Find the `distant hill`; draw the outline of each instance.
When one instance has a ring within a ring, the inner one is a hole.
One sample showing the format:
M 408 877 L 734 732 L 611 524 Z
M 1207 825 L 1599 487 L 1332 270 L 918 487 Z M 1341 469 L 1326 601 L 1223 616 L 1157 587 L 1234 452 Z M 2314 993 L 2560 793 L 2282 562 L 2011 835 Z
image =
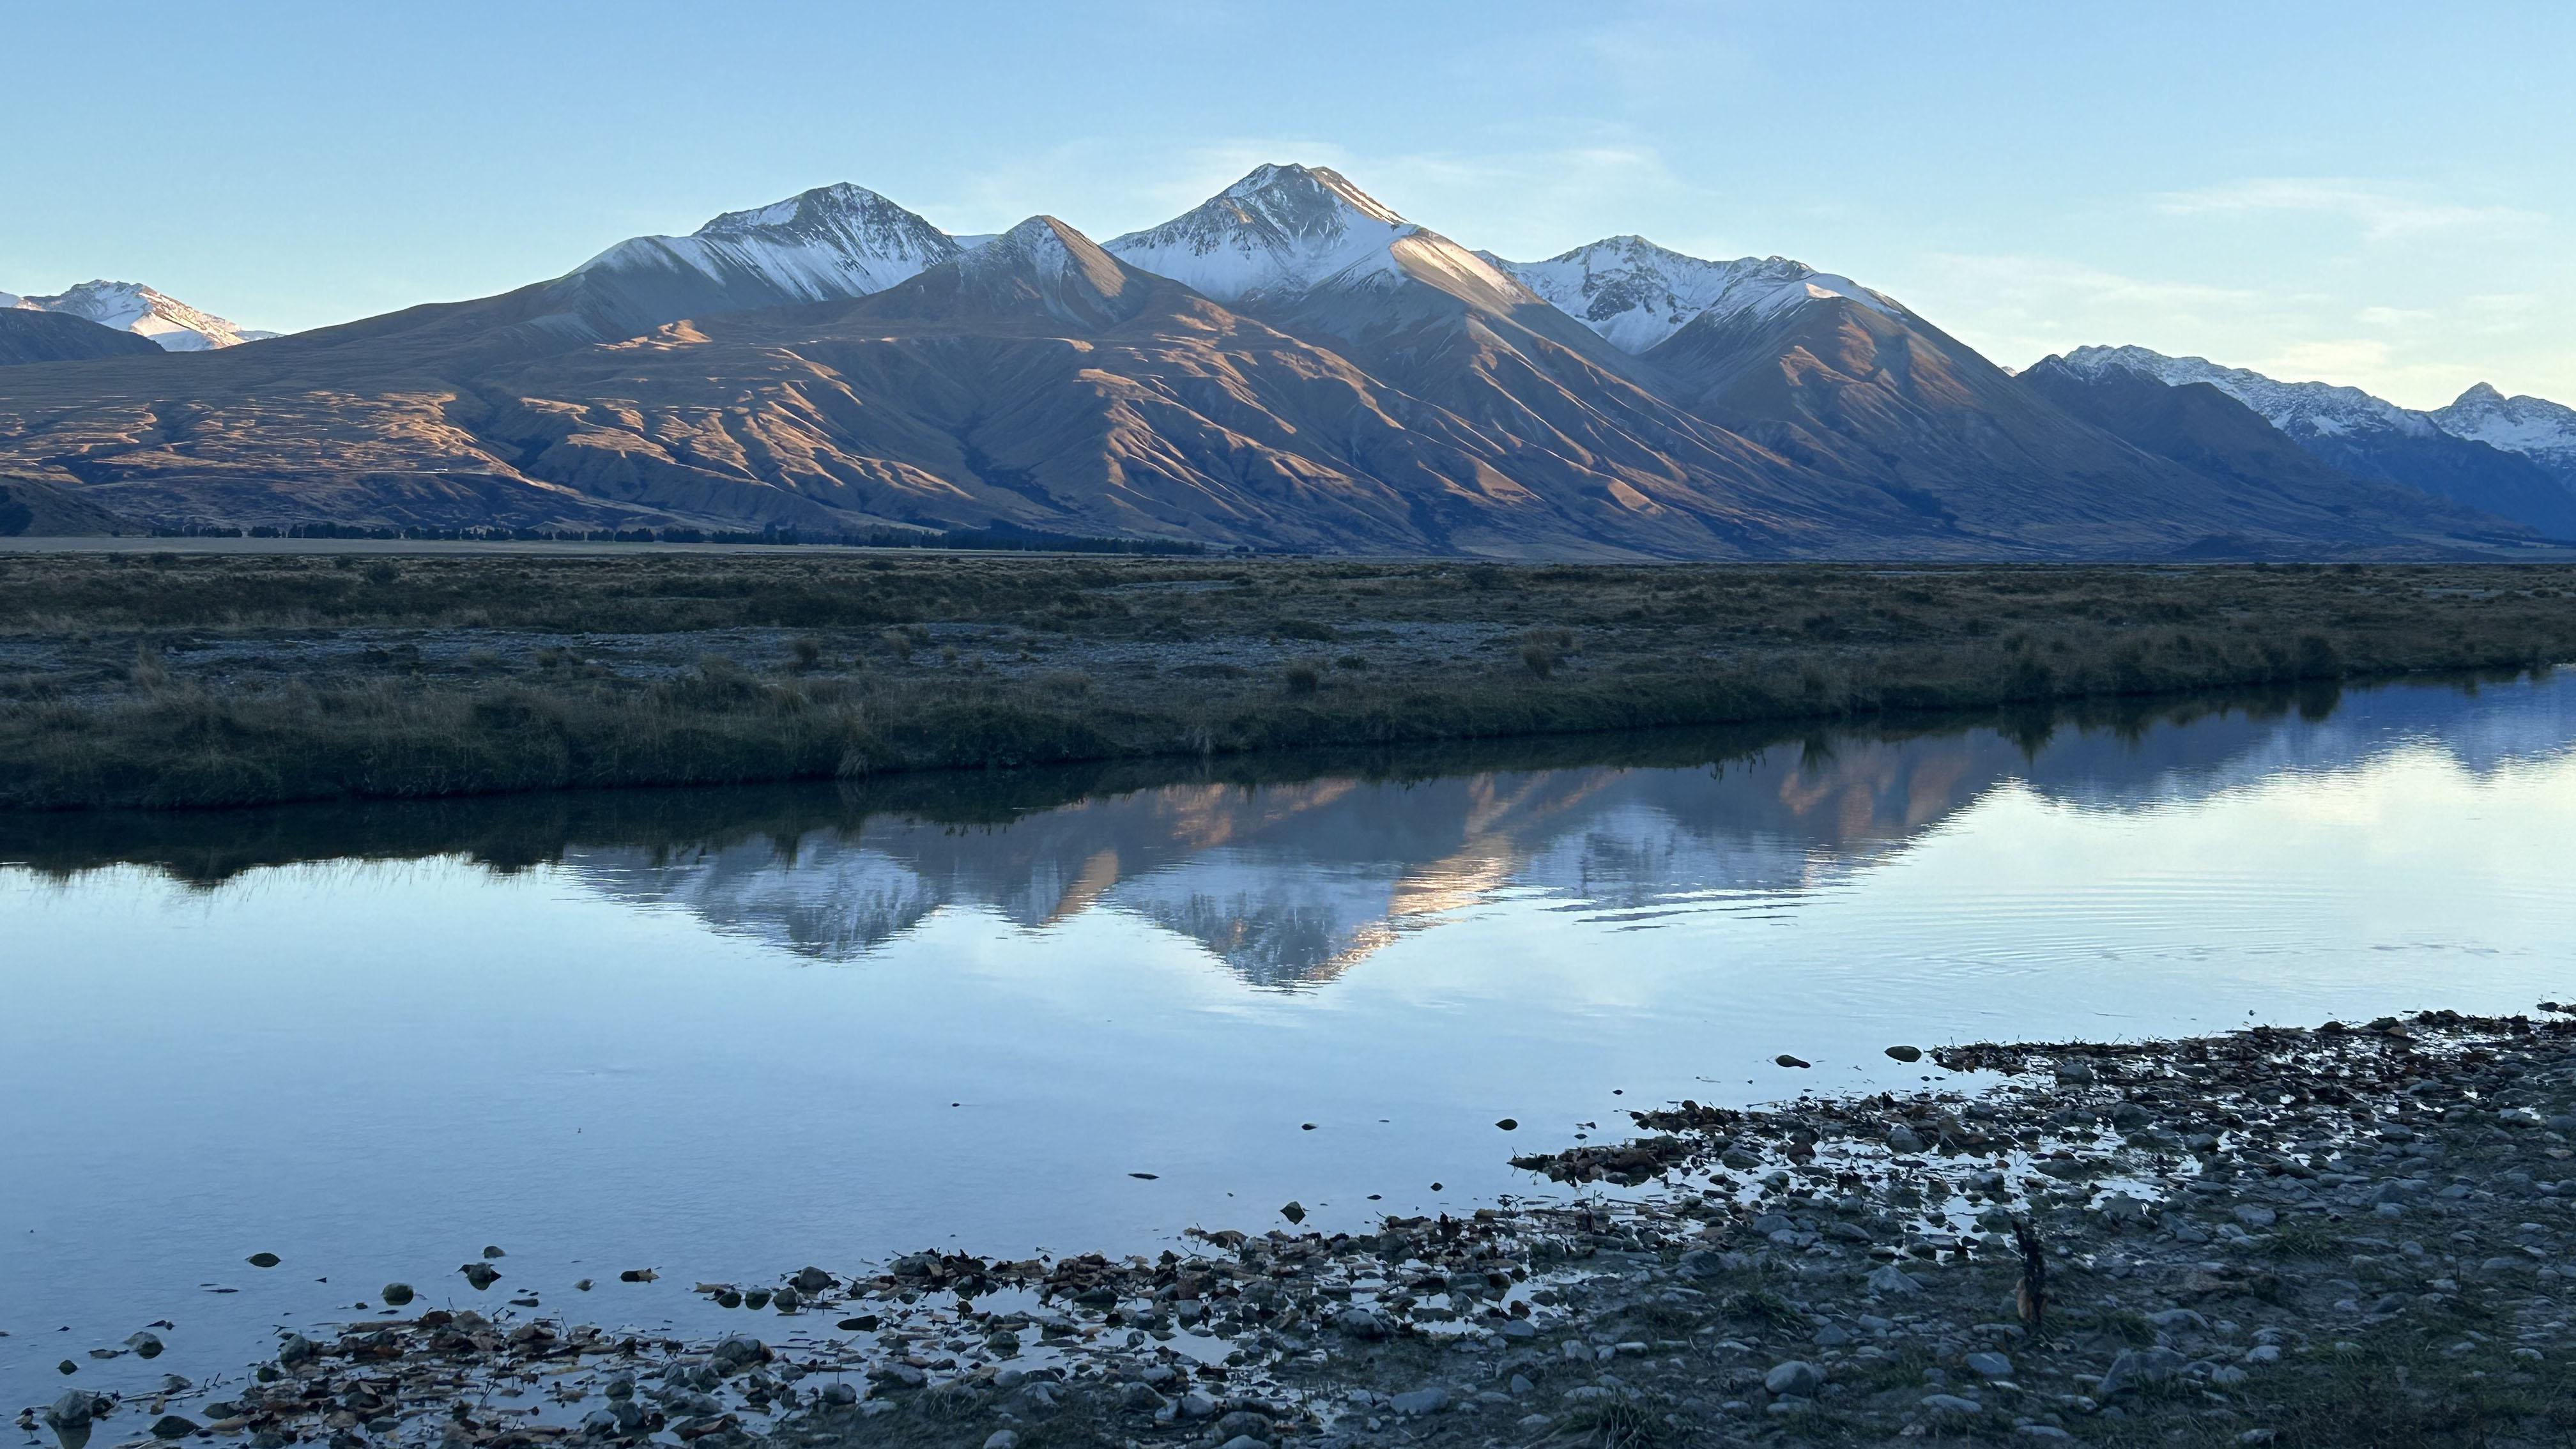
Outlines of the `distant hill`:
M 78 318 L 146 339 L 165 351 L 201 351 L 231 347 L 277 335 L 270 332 L 244 329 L 232 322 L 176 300 L 140 283 L 93 280 L 56 295 L 23 297 L 0 293 L 0 308 L 48 312 Z
M 70 315 L 13 308 L 0 308 L 0 366 L 81 360 L 118 356 L 153 355 L 160 350 L 150 340 Z
M 76 490 L 36 480 L 0 475 L 0 537 L 64 537 L 130 534 L 144 531 L 132 522 L 97 506 Z

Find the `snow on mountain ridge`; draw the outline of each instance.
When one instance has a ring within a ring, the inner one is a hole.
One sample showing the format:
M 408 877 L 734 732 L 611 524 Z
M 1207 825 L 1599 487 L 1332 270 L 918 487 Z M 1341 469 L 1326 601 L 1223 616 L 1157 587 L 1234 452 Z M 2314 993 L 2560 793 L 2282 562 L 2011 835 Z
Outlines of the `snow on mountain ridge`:
M 1180 282 L 1218 301 L 1282 300 L 1331 286 L 1393 286 L 1420 267 L 1509 296 L 1522 291 L 1508 276 L 1445 237 L 1412 223 L 1329 168 L 1265 163 L 1199 206 L 1161 225 L 1114 238 L 1104 248 L 1130 265 Z
M 2428 437 L 2443 431 L 2430 415 L 2401 407 L 2355 388 L 2319 382 L 2283 382 L 2248 369 L 2227 367 L 2199 357 L 2172 357 L 2136 345 L 2078 347 L 2054 359 L 2077 376 L 2093 381 L 2110 368 L 2123 368 L 2152 377 L 2169 385 L 2206 382 L 2238 400 L 2295 439 L 2376 431 L 2393 432 L 2412 437 Z
M 230 321 L 173 299 L 144 284 L 100 279 L 86 282 L 57 295 L 19 297 L 0 292 L 0 306 L 61 313 L 145 337 L 168 351 L 208 351 L 277 336 L 272 332 L 244 329 Z
M 2576 409 L 2547 399 L 2525 395 L 2509 397 L 2484 382 L 2473 385 L 2451 403 L 2428 414 L 2444 431 L 2524 455 L 2576 478 Z
M 880 291 L 960 254 L 963 247 L 921 217 L 865 187 L 839 182 L 760 207 L 721 214 L 687 237 L 645 236 L 622 242 L 584 263 L 574 272 L 687 268 L 721 283 L 747 272 L 792 297 L 808 301 L 846 300 Z
M 1846 277 L 1827 273 L 1783 256 L 1712 261 L 1681 254 L 1631 234 L 1604 239 L 1538 262 L 1520 263 L 1480 253 L 1532 292 L 1578 320 L 1625 353 L 1643 354 L 1701 315 L 1769 317 L 1807 301 L 1842 297 L 1891 316 L 1905 310 L 1891 299 Z

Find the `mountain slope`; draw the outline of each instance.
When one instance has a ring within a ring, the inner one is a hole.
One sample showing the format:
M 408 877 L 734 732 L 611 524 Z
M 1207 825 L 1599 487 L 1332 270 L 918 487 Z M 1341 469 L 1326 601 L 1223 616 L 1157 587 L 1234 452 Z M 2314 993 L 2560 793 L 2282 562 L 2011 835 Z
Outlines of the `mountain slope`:
M 2217 549 L 2261 552 L 2313 550 L 2328 539 L 2337 547 L 2379 547 L 2420 532 L 2424 520 L 2344 508 L 2296 481 L 2279 490 L 2250 491 L 2144 452 L 2068 413 L 1919 317 L 1887 302 L 1836 295 L 1795 299 L 1785 307 L 1702 313 L 1641 359 L 1663 376 L 1665 391 L 1693 411 L 1819 471 L 1869 480 L 1946 530 L 1968 538 L 2015 539 L 2055 552 L 2125 550 L 2131 557 Z
M 2507 521 L 2439 497 L 2392 484 L 2367 481 L 2343 475 L 2301 447 L 2242 402 L 2207 383 L 2167 384 L 2148 374 L 2111 366 L 2080 374 L 2051 357 L 2018 375 L 2014 381 L 2068 412 L 2146 452 L 2177 462 L 2204 476 L 2267 493 L 2294 488 L 2335 508 L 2365 507 L 2442 521 L 2463 535 L 2510 533 Z
M 4 305 L 17 309 L 65 314 L 142 337 L 169 351 L 200 351 L 227 348 L 277 335 L 269 332 L 246 330 L 229 321 L 172 299 L 149 287 L 136 283 L 93 280 L 56 295 L 15 298 Z
M 1606 542 L 1671 534 L 1663 549 L 1714 550 L 1719 556 L 1812 546 L 1804 541 L 1836 527 L 1886 535 L 1920 535 L 1922 521 L 1878 489 L 1809 471 L 1673 406 L 1640 383 L 1631 360 L 1481 256 L 1397 213 L 1328 169 L 1266 164 L 1179 219 L 1107 244 L 1121 258 L 1228 299 L 1230 307 L 1341 356 L 1380 382 L 1476 431 L 1500 476 L 1532 492 L 1569 487 L 1581 500 L 1552 503 L 1590 516 Z M 1452 537 L 1454 547 L 1512 552 L 1512 540 L 1469 533 Z
M 2356 389 L 2315 382 L 2285 383 L 2246 369 L 2224 367 L 2196 357 L 2169 357 L 2138 346 L 2077 348 L 2056 360 L 2072 374 L 2083 377 L 2115 366 L 2171 384 L 2203 381 L 2244 403 L 2317 458 L 2354 477 L 2402 484 L 2526 524 L 2551 538 L 2576 539 L 2576 495 L 2533 459 L 2448 432 L 2429 415 L 2402 408 Z
M 152 355 L 161 351 L 151 340 L 132 333 L 106 327 L 74 315 L 16 308 L 0 308 L 0 366 L 77 360 L 117 356 Z

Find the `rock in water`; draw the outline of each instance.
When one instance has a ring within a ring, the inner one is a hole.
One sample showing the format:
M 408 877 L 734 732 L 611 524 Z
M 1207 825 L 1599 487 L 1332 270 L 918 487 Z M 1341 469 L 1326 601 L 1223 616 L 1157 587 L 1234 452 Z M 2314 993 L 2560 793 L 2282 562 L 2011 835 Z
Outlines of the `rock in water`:
M 1293 1224 L 1302 1223 L 1306 1215 L 1306 1211 L 1299 1202 L 1292 1200 L 1280 1209 L 1280 1214 Z
M 482 1262 L 470 1262 L 461 1266 L 459 1271 L 466 1277 L 470 1285 L 478 1291 L 484 1290 L 501 1277 L 501 1273 Z
M 1809 1062 L 1785 1053 L 1775 1057 L 1776 1064 L 1784 1068 L 1799 1069 L 1806 1069 L 1812 1066 Z
M 264 1269 L 278 1266 L 282 1260 L 276 1254 L 263 1251 L 250 1255 L 245 1261 L 252 1266 Z
M 498 1259 L 506 1255 L 503 1249 L 495 1245 L 487 1245 L 482 1251 L 482 1257 L 487 1260 Z
M 42 1417 L 47 1426 L 53 1429 L 63 1449 L 81 1449 L 89 1440 L 96 1411 L 96 1400 L 90 1393 L 75 1390 L 64 1394 L 44 1410 Z
M 412 1302 L 416 1295 L 411 1285 L 397 1282 L 386 1284 L 381 1293 L 381 1299 L 387 1305 L 393 1307 L 402 1307 Z
M 791 1280 L 791 1286 L 808 1295 L 821 1293 L 836 1286 L 836 1281 L 831 1275 L 816 1267 L 809 1265 L 797 1273 Z
M 125 1345 L 140 1357 L 148 1360 L 159 1356 L 164 1350 L 164 1344 L 157 1336 L 147 1331 L 139 1331 L 125 1340 Z
M 1515 1118 L 1506 1117 L 1497 1121 L 1495 1125 L 1501 1130 L 1508 1132 L 1516 1130 L 1518 1125 Z
M 1896 1045 L 1885 1048 L 1885 1054 L 1896 1061 L 1904 1063 L 1915 1063 L 1922 1059 L 1923 1053 L 1920 1049 L 1910 1045 Z
M 175 1415 L 164 1415 L 152 1424 L 149 1431 L 154 1438 L 164 1440 L 184 1439 L 199 1432 L 201 1426 L 183 1416 Z

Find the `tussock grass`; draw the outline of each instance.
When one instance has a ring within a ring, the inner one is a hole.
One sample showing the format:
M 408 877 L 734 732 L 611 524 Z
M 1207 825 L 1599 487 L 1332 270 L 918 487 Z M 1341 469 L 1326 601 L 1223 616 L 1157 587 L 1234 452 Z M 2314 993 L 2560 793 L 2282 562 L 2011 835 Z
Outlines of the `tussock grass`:
M 0 808 L 167 807 L 863 776 L 893 771 L 1333 748 L 1803 719 L 1847 722 L 1924 712 L 2001 711 L 2008 728 L 2038 739 L 2061 707 L 2250 688 L 2284 709 L 2325 710 L 2340 682 L 2426 671 L 2516 671 L 2576 658 L 2576 570 L 2560 566 L 2106 567 L 1610 566 L 1065 558 L 893 558 L 833 556 L 420 557 L 366 562 L 299 557 L 15 556 L 0 560 Z M 209 641 L 254 644 L 266 675 L 197 665 Z M 697 665 L 649 670 L 604 662 L 637 639 Z

